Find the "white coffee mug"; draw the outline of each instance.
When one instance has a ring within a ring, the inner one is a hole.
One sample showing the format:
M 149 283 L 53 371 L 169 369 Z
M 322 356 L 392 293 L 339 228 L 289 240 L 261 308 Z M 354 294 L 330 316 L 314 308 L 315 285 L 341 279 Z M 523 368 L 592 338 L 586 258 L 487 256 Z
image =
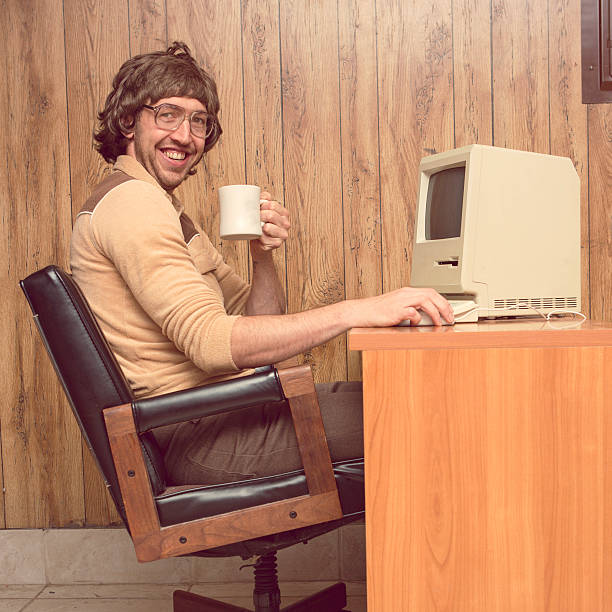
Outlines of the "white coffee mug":
M 220 238 L 227 240 L 247 240 L 259 238 L 262 234 L 262 225 L 260 215 L 260 199 L 261 191 L 260 187 L 252 185 L 229 185 L 218 188 L 220 211 Z

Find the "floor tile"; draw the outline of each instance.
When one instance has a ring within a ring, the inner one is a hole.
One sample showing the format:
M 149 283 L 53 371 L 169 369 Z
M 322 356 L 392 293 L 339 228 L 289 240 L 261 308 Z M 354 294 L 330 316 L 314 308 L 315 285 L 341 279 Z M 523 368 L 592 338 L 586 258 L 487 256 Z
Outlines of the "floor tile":
M 367 602 L 365 596 L 359 596 L 353 597 L 351 596 L 347 596 L 347 609 L 353 612 L 367 612 Z
M 128 599 L 167 599 L 172 597 L 172 593 L 178 589 L 188 590 L 188 585 L 182 584 L 169 585 L 149 584 L 109 584 L 105 585 L 48 585 L 41 592 L 38 599 L 113 599 L 121 598 Z
M 182 583 L 192 580 L 192 566 L 190 558 L 165 559 L 148 563 L 138 563 L 129 535 L 122 529 L 79 529 L 77 530 L 48 530 L 45 535 L 45 553 L 47 561 L 47 579 L 51 584 L 124 583 Z
M 351 582 L 345 581 L 346 586 L 347 590 L 347 596 L 361 596 L 366 597 L 366 586 L 365 582 Z
M 346 581 L 364 581 L 366 577 L 365 546 L 365 524 L 352 524 L 350 525 L 345 525 L 340 532 L 341 570 L 340 576 Z
M 331 576 L 340 576 L 340 566 L 338 553 L 339 535 L 337 530 L 314 538 L 305 545 L 300 544 L 278 551 L 278 576 L 283 581 L 299 581 L 303 580 L 322 581 Z
M 212 558 L 194 556 L 189 558 L 191 563 L 191 578 L 192 582 L 224 582 L 235 583 L 242 582 L 251 583 L 253 575 L 253 569 L 248 565 L 253 563 L 253 560 L 244 561 L 238 557 Z
M 27 612 L 78 612 L 82 611 L 89 612 L 172 612 L 172 600 L 122 599 L 37 599 L 27 606 Z
M 248 597 L 252 594 L 253 587 L 252 583 L 199 583 L 191 585 L 188 590 L 193 593 L 206 596 L 212 598 L 218 598 L 230 596 L 244 597 Z
M 43 590 L 45 585 L 6 584 L 0 584 L 0 599 L 21 598 L 34 598 Z
M 31 530 L 16 530 L 9 529 L 0 531 L 0 584 L 37 584 L 46 582 L 43 545 L 44 531 L 35 529 Z
M 0 599 L 0 612 L 21 612 L 24 608 L 32 599 Z
M 252 597 L 252 585 L 248 583 L 220 583 L 176 584 L 112 584 L 100 585 L 90 584 L 56 585 L 0 585 L 0 612 L 68 612 L 72 611 L 95 612 L 172 612 L 172 592 L 177 589 L 187 590 L 249 609 L 253 608 Z M 295 581 L 281 583 L 282 605 L 286 606 L 295 603 L 304 597 L 330 586 L 334 581 Z M 361 582 L 348 582 L 347 587 L 347 608 L 353 612 L 366 612 L 365 584 Z

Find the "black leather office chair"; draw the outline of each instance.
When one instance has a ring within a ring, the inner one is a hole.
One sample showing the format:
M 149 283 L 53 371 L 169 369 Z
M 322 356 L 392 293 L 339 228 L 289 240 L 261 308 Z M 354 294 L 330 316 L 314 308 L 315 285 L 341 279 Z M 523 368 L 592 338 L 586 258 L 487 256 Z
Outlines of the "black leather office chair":
M 182 555 L 259 557 L 255 564 L 254 610 L 276 612 L 280 607 L 275 551 L 329 531 L 363 516 L 363 459 L 331 464 L 310 368 L 302 366 L 280 371 L 273 367 L 261 368 L 250 376 L 146 399 L 136 400 L 83 295 L 70 276 L 53 265 L 29 276 L 20 283 L 34 314 L 34 318 L 85 439 L 98 464 L 112 498 L 131 535 L 140 562 Z M 166 482 L 163 458 L 151 430 L 157 427 L 269 402 L 288 400 L 305 469 L 300 471 L 222 485 L 168 487 Z M 346 587 L 340 583 L 283 610 L 337 612 L 346 606 Z M 183 591 L 174 592 L 174 612 L 237 612 L 244 609 Z

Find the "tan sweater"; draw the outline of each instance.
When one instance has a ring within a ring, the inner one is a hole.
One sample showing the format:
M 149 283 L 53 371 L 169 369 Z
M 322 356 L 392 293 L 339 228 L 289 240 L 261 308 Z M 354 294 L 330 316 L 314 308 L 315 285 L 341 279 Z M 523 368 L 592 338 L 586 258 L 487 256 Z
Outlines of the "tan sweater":
M 113 173 L 98 186 L 77 217 L 73 230 L 71 246 L 71 266 L 73 275 L 89 302 L 136 396 L 148 396 L 191 387 L 230 377 L 239 373 L 231 357 L 230 337 L 234 322 L 245 306 L 250 287 L 231 270 L 203 232 L 185 215 L 181 204 L 162 189 L 151 175 L 131 156 L 120 156 L 113 169 Z

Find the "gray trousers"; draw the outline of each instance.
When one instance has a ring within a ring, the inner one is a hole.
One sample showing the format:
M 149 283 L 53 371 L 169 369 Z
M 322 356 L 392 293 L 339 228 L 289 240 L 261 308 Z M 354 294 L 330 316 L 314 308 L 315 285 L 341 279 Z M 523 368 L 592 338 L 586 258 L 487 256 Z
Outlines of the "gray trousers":
M 165 460 L 168 473 L 169 484 L 216 484 L 282 473 L 299 469 L 302 465 L 288 405 L 284 403 L 269 404 L 181 424 L 174 431 L 165 450 Z M 363 457 L 362 387 L 359 381 L 316 384 L 321 412 L 332 461 Z

